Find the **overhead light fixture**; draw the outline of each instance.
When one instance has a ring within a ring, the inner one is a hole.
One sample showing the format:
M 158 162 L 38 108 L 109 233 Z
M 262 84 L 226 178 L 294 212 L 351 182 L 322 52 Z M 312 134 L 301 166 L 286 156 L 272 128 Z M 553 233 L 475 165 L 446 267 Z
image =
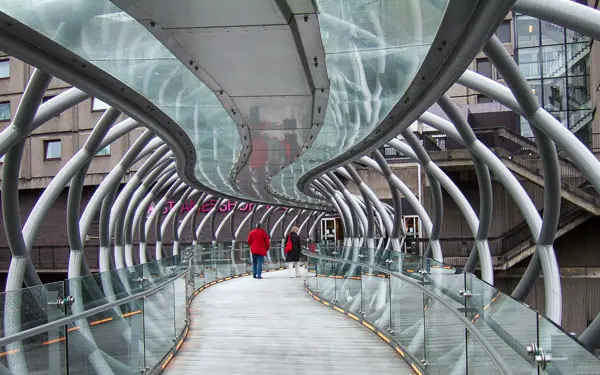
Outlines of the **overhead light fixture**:
M 530 33 L 534 32 L 533 31 L 533 25 L 530 24 L 528 27 L 529 34 Z

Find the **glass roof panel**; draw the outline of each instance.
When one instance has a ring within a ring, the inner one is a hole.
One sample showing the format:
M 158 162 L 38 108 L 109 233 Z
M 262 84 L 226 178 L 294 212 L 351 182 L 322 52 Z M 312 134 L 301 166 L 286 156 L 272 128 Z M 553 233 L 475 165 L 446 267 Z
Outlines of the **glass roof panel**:
M 229 183 L 229 174 L 241 150 L 241 146 L 236 125 L 213 93 L 143 26 L 108 0 L 13 0 L 0 3 L 0 10 L 78 55 L 108 73 L 151 101 L 183 128 L 195 145 L 198 162 L 195 172 L 200 181 L 210 188 L 245 199 L 255 198 L 241 195 Z
M 293 163 L 272 178 L 272 189 L 277 193 L 307 202 L 314 203 L 320 201 L 298 192 L 296 184 L 300 177 L 317 166 L 342 154 L 364 139 L 385 117 L 402 96 L 420 67 L 437 32 L 449 0 L 383 0 L 367 2 L 363 0 L 350 0 L 342 2 L 330 0 L 317 0 L 321 33 L 325 50 L 327 69 L 330 81 L 330 93 L 324 124 L 312 146 Z
M 290 139 L 285 124 L 269 127 L 269 117 L 281 118 L 282 111 L 290 121 L 309 125 L 311 102 L 309 97 L 300 96 L 288 107 L 279 106 L 279 97 L 249 97 L 236 99 L 249 125 L 258 159 L 261 149 L 260 144 L 261 133 L 265 140 L 262 150 L 267 151 L 264 166 L 258 170 L 249 167 L 236 177 L 238 187 L 230 180 L 233 167 L 242 149 L 236 125 L 213 93 L 143 26 L 108 0 L 12 0 L 0 3 L 1 11 L 58 43 L 116 78 L 154 103 L 184 129 L 195 145 L 197 158 L 195 173 L 199 180 L 212 189 L 244 199 L 257 199 L 247 179 L 257 178 L 251 173 L 262 173 L 264 178 L 274 175 L 269 185 L 276 196 L 288 197 L 308 203 L 323 203 L 298 192 L 296 184 L 299 178 L 313 168 L 345 152 L 374 129 L 401 97 L 421 65 L 438 29 L 449 0 L 316 0 L 330 84 L 330 94 L 324 123 L 311 148 L 298 158 L 279 148 L 287 142 L 303 143 L 309 135 L 309 128 L 294 132 L 295 139 Z M 253 125 L 252 119 L 253 107 L 261 107 L 261 120 Z M 278 171 L 289 160 L 295 160 L 292 164 Z M 267 195 L 264 199 L 278 200 Z

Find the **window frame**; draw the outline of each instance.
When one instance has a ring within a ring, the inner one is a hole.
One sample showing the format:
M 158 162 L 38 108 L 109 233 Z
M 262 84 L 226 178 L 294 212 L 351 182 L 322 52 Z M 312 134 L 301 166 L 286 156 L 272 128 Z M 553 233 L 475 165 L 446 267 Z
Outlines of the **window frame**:
M 91 107 L 91 111 L 94 112 L 102 112 L 111 107 L 110 106 L 108 103 L 107 103 L 98 98 L 94 97 L 92 98 Z M 94 102 L 95 104 L 97 100 L 107 106 L 106 107 L 96 108 L 95 109 Z
M 493 66 L 490 60 L 486 57 L 481 57 L 483 58 L 477 58 L 475 61 L 475 71 L 479 74 L 490 79 L 493 79 Z M 489 65 L 489 75 L 484 74 L 480 71 L 479 66 L 479 64 L 484 62 Z
M 7 62 L 8 70 L 8 75 L 4 76 L 0 76 L 0 80 L 5 79 L 3 80 L 10 79 L 11 75 L 10 66 L 10 57 L 3 57 L 1 58 L 0 59 L 0 63 L 5 62 Z
M 513 42 L 512 29 L 511 24 L 511 20 L 504 20 L 498 27 L 495 33 L 495 37 L 496 35 L 500 41 L 504 44 L 511 43 Z M 503 40 L 500 36 L 499 31 L 505 25 L 508 33 L 508 39 L 507 41 Z
M 10 121 L 12 117 L 11 108 L 11 104 L 10 100 L 5 100 L 7 101 L 0 101 L 0 105 L 5 104 L 9 105 L 8 106 L 8 118 L 5 119 L 1 118 L 0 117 L 0 122 L 5 121 Z
M 94 156 L 97 157 L 110 157 L 111 155 L 111 144 L 108 144 L 107 146 L 97 152 Z M 107 148 L 108 148 L 108 153 L 104 154 L 99 154 L 99 152 Z
M 62 158 L 62 140 L 60 139 L 48 139 L 43 141 L 44 159 L 44 161 L 50 161 L 61 160 Z M 48 157 L 48 149 L 49 145 L 54 142 L 58 142 L 60 145 L 60 155 L 57 157 Z

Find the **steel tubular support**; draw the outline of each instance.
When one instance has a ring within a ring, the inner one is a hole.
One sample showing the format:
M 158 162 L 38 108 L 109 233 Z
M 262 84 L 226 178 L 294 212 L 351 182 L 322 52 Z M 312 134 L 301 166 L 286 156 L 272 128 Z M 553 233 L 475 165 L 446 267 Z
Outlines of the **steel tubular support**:
M 193 218 L 197 217 L 197 215 L 201 206 L 204 202 L 213 196 L 203 193 L 202 194 L 196 203 L 193 207 L 184 217 L 178 227 L 177 234 L 178 242 L 181 237 L 188 223 L 191 219 L 191 231 L 193 236 L 195 236 L 195 232 L 193 229 L 196 227 Z M 195 244 L 195 242 L 192 243 Z
M 329 196 L 331 201 L 338 212 L 342 221 L 342 225 L 344 229 L 344 246 L 351 246 L 352 238 L 355 238 L 355 231 L 354 222 L 349 208 L 344 201 L 344 197 L 338 191 L 336 195 L 336 190 L 325 181 L 321 179 L 317 179 L 312 183 L 316 186 L 327 196 Z
M 214 214 L 218 211 L 220 205 L 223 200 L 222 198 L 218 198 L 216 203 L 211 209 L 204 217 L 201 221 L 197 229 L 195 230 L 196 234 L 196 238 L 199 238 L 202 231 L 205 226 L 209 221 Z
M 552 245 L 556 234 L 560 214 L 561 194 L 561 177 L 558 165 L 558 158 L 556 148 L 551 139 L 540 130 L 533 128 L 536 141 L 538 146 L 544 172 L 544 215 L 536 249 L 537 256 L 532 257 L 529 265 L 514 293 L 517 298 L 523 298 L 529 293 L 540 273 L 540 261 L 543 272 L 546 300 L 546 314 L 556 323 L 560 325 L 562 317 L 562 292 L 559 268 L 554 250 Z M 484 48 L 486 54 L 502 75 L 508 86 L 514 94 L 526 117 L 535 127 L 540 121 L 534 117 L 542 109 L 527 82 L 514 61 L 496 36 L 492 36 Z
M 157 241 L 156 246 L 160 248 L 161 252 L 163 247 L 163 239 L 166 233 L 169 223 L 172 223 L 173 240 L 172 247 L 172 255 L 176 255 L 179 254 L 179 245 L 180 237 L 178 232 L 179 218 L 181 213 L 181 209 L 185 201 L 196 196 L 200 192 L 190 187 L 184 193 L 180 199 L 173 208 L 167 215 L 163 221 L 159 232 L 157 232 Z
M 426 173 L 430 182 L 432 196 L 433 198 L 433 224 L 431 236 L 429 237 L 439 241 L 443 217 L 443 199 L 441 186 L 438 180 L 432 176 L 429 170 L 431 168 L 424 167 Z M 423 166 L 426 166 L 431 163 L 431 159 L 424 148 L 413 133 L 411 130 L 406 130 L 402 133 L 407 142 L 411 147 L 417 157 L 417 162 Z M 427 257 L 428 253 L 431 248 L 431 244 L 427 249 L 428 251 L 423 255 Z
M 117 110 L 109 107 L 104 113 L 90 134 L 83 147 L 78 153 L 83 153 L 88 161 L 83 163 L 76 171 L 71 180 L 67 200 L 67 224 L 68 238 L 70 246 L 70 252 L 68 274 L 68 278 L 80 277 L 83 264 L 87 264 L 85 257 L 83 242 L 81 239 L 80 227 L 79 223 L 80 219 L 80 204 L 84 181 L 90 164 L 90 160 L 98 149 L 100 143 L 116 120 L 121 113 Z M 56 187 L 62 191 L 64 185 Z M 45 216 L 46 212 L 41 213 Z
M 327 213 L 323 212 L 319 214 L 319 215 L 315 220 L 315 221 L 311 226 L 308 231 L 308 237 L 314 241 L 317 241 L 316 234 L 316 232 L 318 228 L 321 221 Z
M 160 243 L 162 244 L 160 228 L 160 219 L 164 205 L 166 204 L 167 200 L 184 189 L 186 189 L 186 185 L 177 178 L 171 186 L 159 201 L 153 208 L 144 225 L 140 225 L 140 244 L 142 243 L 142 239 L 147 245 L 147 239 L 152 227 L 152 223 L 155 223 L 156 242 L 155 245 L 155 259 L 162 259 L 162 246 L 157 245 Z M 171 211 L 173 211 L 172 207 Z
M 126 250 L 128 245 L 133 246 L 133 238 L 137 230 L 139 238 L 139 247 L 138 252 L 140 265 L 141 264 L 148 262 L 147 246 L 144 229 L 144 225 L 142 225 L 142 218 L 147 212 L 152 201 L 162 190 L 175 184 L 178 179 L 173 165 L 170 162 L 170 165 L 162 171 L 162 173 L 155 184 L 136 207 L 132 207 L 135 211 L 131 225 L 125 227 Z M 150 185 L 152 181 L 147 184 Z M 144 181 L 143 186 L 146 181 Z
M 217 228 L 214 233 L 214 241 L 216 242 L 220 233 L 225 226 L 230 220 L 233 221 L 234 216 L 237 210 L 237 208 L 239 204 L 239 202 L 235 202 L 233 209 L 228 213 L 222 221 Z
M 390 233 L 390 237 L 392 248 L 396 251 L 401 251 L 400 235 L 404 235 L 402 221 L 402 208 L 401 197 L 398 190 L 391 181 L 393 177 L 396 177 L 391 170 L 385 159 L 377 149 L 372 154 L 373 159 L 379 167 L 379 169 L 388 183 L 394 206 L 393 225 L 392 231 Z
M 42 104 L 37 107 L 37 112 L 34 107 L 33 109 L 27 109 L 29 113 L 35 115 L 31 121 L 27 129 L 20 128 L 15 122 L 12 123 L 0 133 L 0 157 L 5 154 L 7 150 L 11 148 L 30 134 L 34 130 L 38 128 L 49 120 L 89 97 L 89 95 L 76 88 L 71 88 Z
M 421 221 L 428 235 L 431 234 L 433 225 L 431 219 L 422 205 L 411 190 L 396 176 L 393 174 L 389 176 L 389 180 L 393 189 L 396 189 L 402 193 L 409 203 L 415 210 Z M 439 240 L 435 241 L 429 240 L 432 244 L 433 259 L 439 262 L 443 262 L 443 258 L 439 244 Z M 375 161 L 368 157 L 365 156 L 359 159 L 359 160 L 370 168 L 385 176 L 384 172 L 383 172 Z
M 370 201 L 373 205 L 380 218 L 380 223 L 389 236 L 391 232 L 392 234 L 393 224 L 392 219 L 386 210 L 383 204 L 372 190 L 360 177 L 352 165 L 348 164 L 347 167 L 351 167 L 352 171 L 348 171 L 351 177 L 357 184 L 361 193 L 368 198 L 365 202 Z M 386 234 L 382 229 L 381 231 L 382 239 Z
M 271 229 L 268 235 L 272 238 L 274 236 L 276 228 L 281 224 L 282 226 L 286 216 L 295 209 L 291 208 L 284 211 L 276 221 Z M 236 238 L 238 237 L 240 229 L 244 225 L 246 218 L 245 218 L 239 226 L 237 231 L 236 232 Z
M 359 189 L 362 197 L 363 202 L 365 206 L 367 224 L 366 227 L 366 236 L 367 247 L 373 248 L 375 245 L 374 241 L 375 225 L 373 205 L 364 189 L 360 187 L 364 183 L 352 165 L 353 164 L 348 164 L 343 167 L 345 169 L 338 168 L 337 171 L 343 174 L 346 173 L 347 175 L 345 177 L 353 181 Z
M 454 103 L 445 95 L 439 99 L 438 103 L 454 125 L 464 143 L 471 153 L 478 183 L 480 200 L 479 223 L 475 248 L 471 251 L 477 249 L 477 253 L 481 259 L 480 264 L 486 264 L 486 270 L 492 272 L 492 266 L 491 255 L 488 249 L 481 248 L 484 246 L 477 246 L 484 240 L 488 239 L 493 210 L 493 195 L 491 182 L 491 178 L 488 166 L 481 160 L 477 156 L 473 156 L 473 148 L 477 146 L 478 140 L 469 124 L 459 113 Z M 473 272 L 476 261 L 475 252 L 469 258 L 465 267 L 468 271 Z M 488 274 L 487 277 L 493 277 L 493 274 Z
M 363 238 L 367 236 L 367 230 L 368 226 L 367 217 L 352 195 L 336 175 L 332 172 L 328 172 L 326 177 L 328 177 L 330 184 L 333 183 L 337 188 L 342 193 L 349 205 L 354 214 L 353 216 L 357 217 L 356 223 L 359 228 L 363 229 L 362 233 L 358 234 L 357 237 L 363 237 Z
M 493 285 L 493 266 L 491 260 L 491 253 L 487 239 L 486 237 L 478 241 L 478 236 L 479 220 L 472 206 L 462 192 L 448 176 L 434 163 L 430 159 L 427 154 L 427 160 L 430 160 L 422 166 L 432 178 L 438 181 L 444 189 L 453 200 L 463 215 L 476 241 L 477 250 L 480 254 L 479 258 L 481 267 L 482 277 L 483 280 Z M 401 153 L 417 162 L 424 162 L 415 151 L 419 147 L 424 147 L 418 142 L 412 147 L 394 138 L 387 144 L 393 147 Z M 489 258 L 489 262 L 481 261 Z
M 116 227 L 115 238 L 115 244 L 121 244 L 124 238 L 125 262 L 126 266 L 131 268 L 135 264 L 133 256 L 133 225 L 138 206 L 143 197 L 148 189 L 160 175 L 166 161 L 164 159 L 163 162 L 158 164 L 141 182 L 131 197 L 131 199 L 126 207 L 124 219 L 120 225 Z M 170 173 L 174 173 L 171 168 Z

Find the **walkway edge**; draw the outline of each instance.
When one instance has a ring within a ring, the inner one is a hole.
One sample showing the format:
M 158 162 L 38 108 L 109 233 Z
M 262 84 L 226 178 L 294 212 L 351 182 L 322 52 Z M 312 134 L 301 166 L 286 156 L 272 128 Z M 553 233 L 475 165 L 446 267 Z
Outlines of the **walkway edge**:
M 305 291 L 315 300 L 320 303 L 352 319 L 361 324 L 372 332 L 389 345 L 403 358 L 416 375 L 421 375 L 425 374 L 425 369 L 420 360 L 411 353 L 402 345 L 396 342 L 391 336 L 389 332 L 379 330 L 373 323 L 361 316 L 353 313 L 337 305 L 332 301 L 324 298 L 320 295 L 310 289 L 305 281 L 304 286 Z

